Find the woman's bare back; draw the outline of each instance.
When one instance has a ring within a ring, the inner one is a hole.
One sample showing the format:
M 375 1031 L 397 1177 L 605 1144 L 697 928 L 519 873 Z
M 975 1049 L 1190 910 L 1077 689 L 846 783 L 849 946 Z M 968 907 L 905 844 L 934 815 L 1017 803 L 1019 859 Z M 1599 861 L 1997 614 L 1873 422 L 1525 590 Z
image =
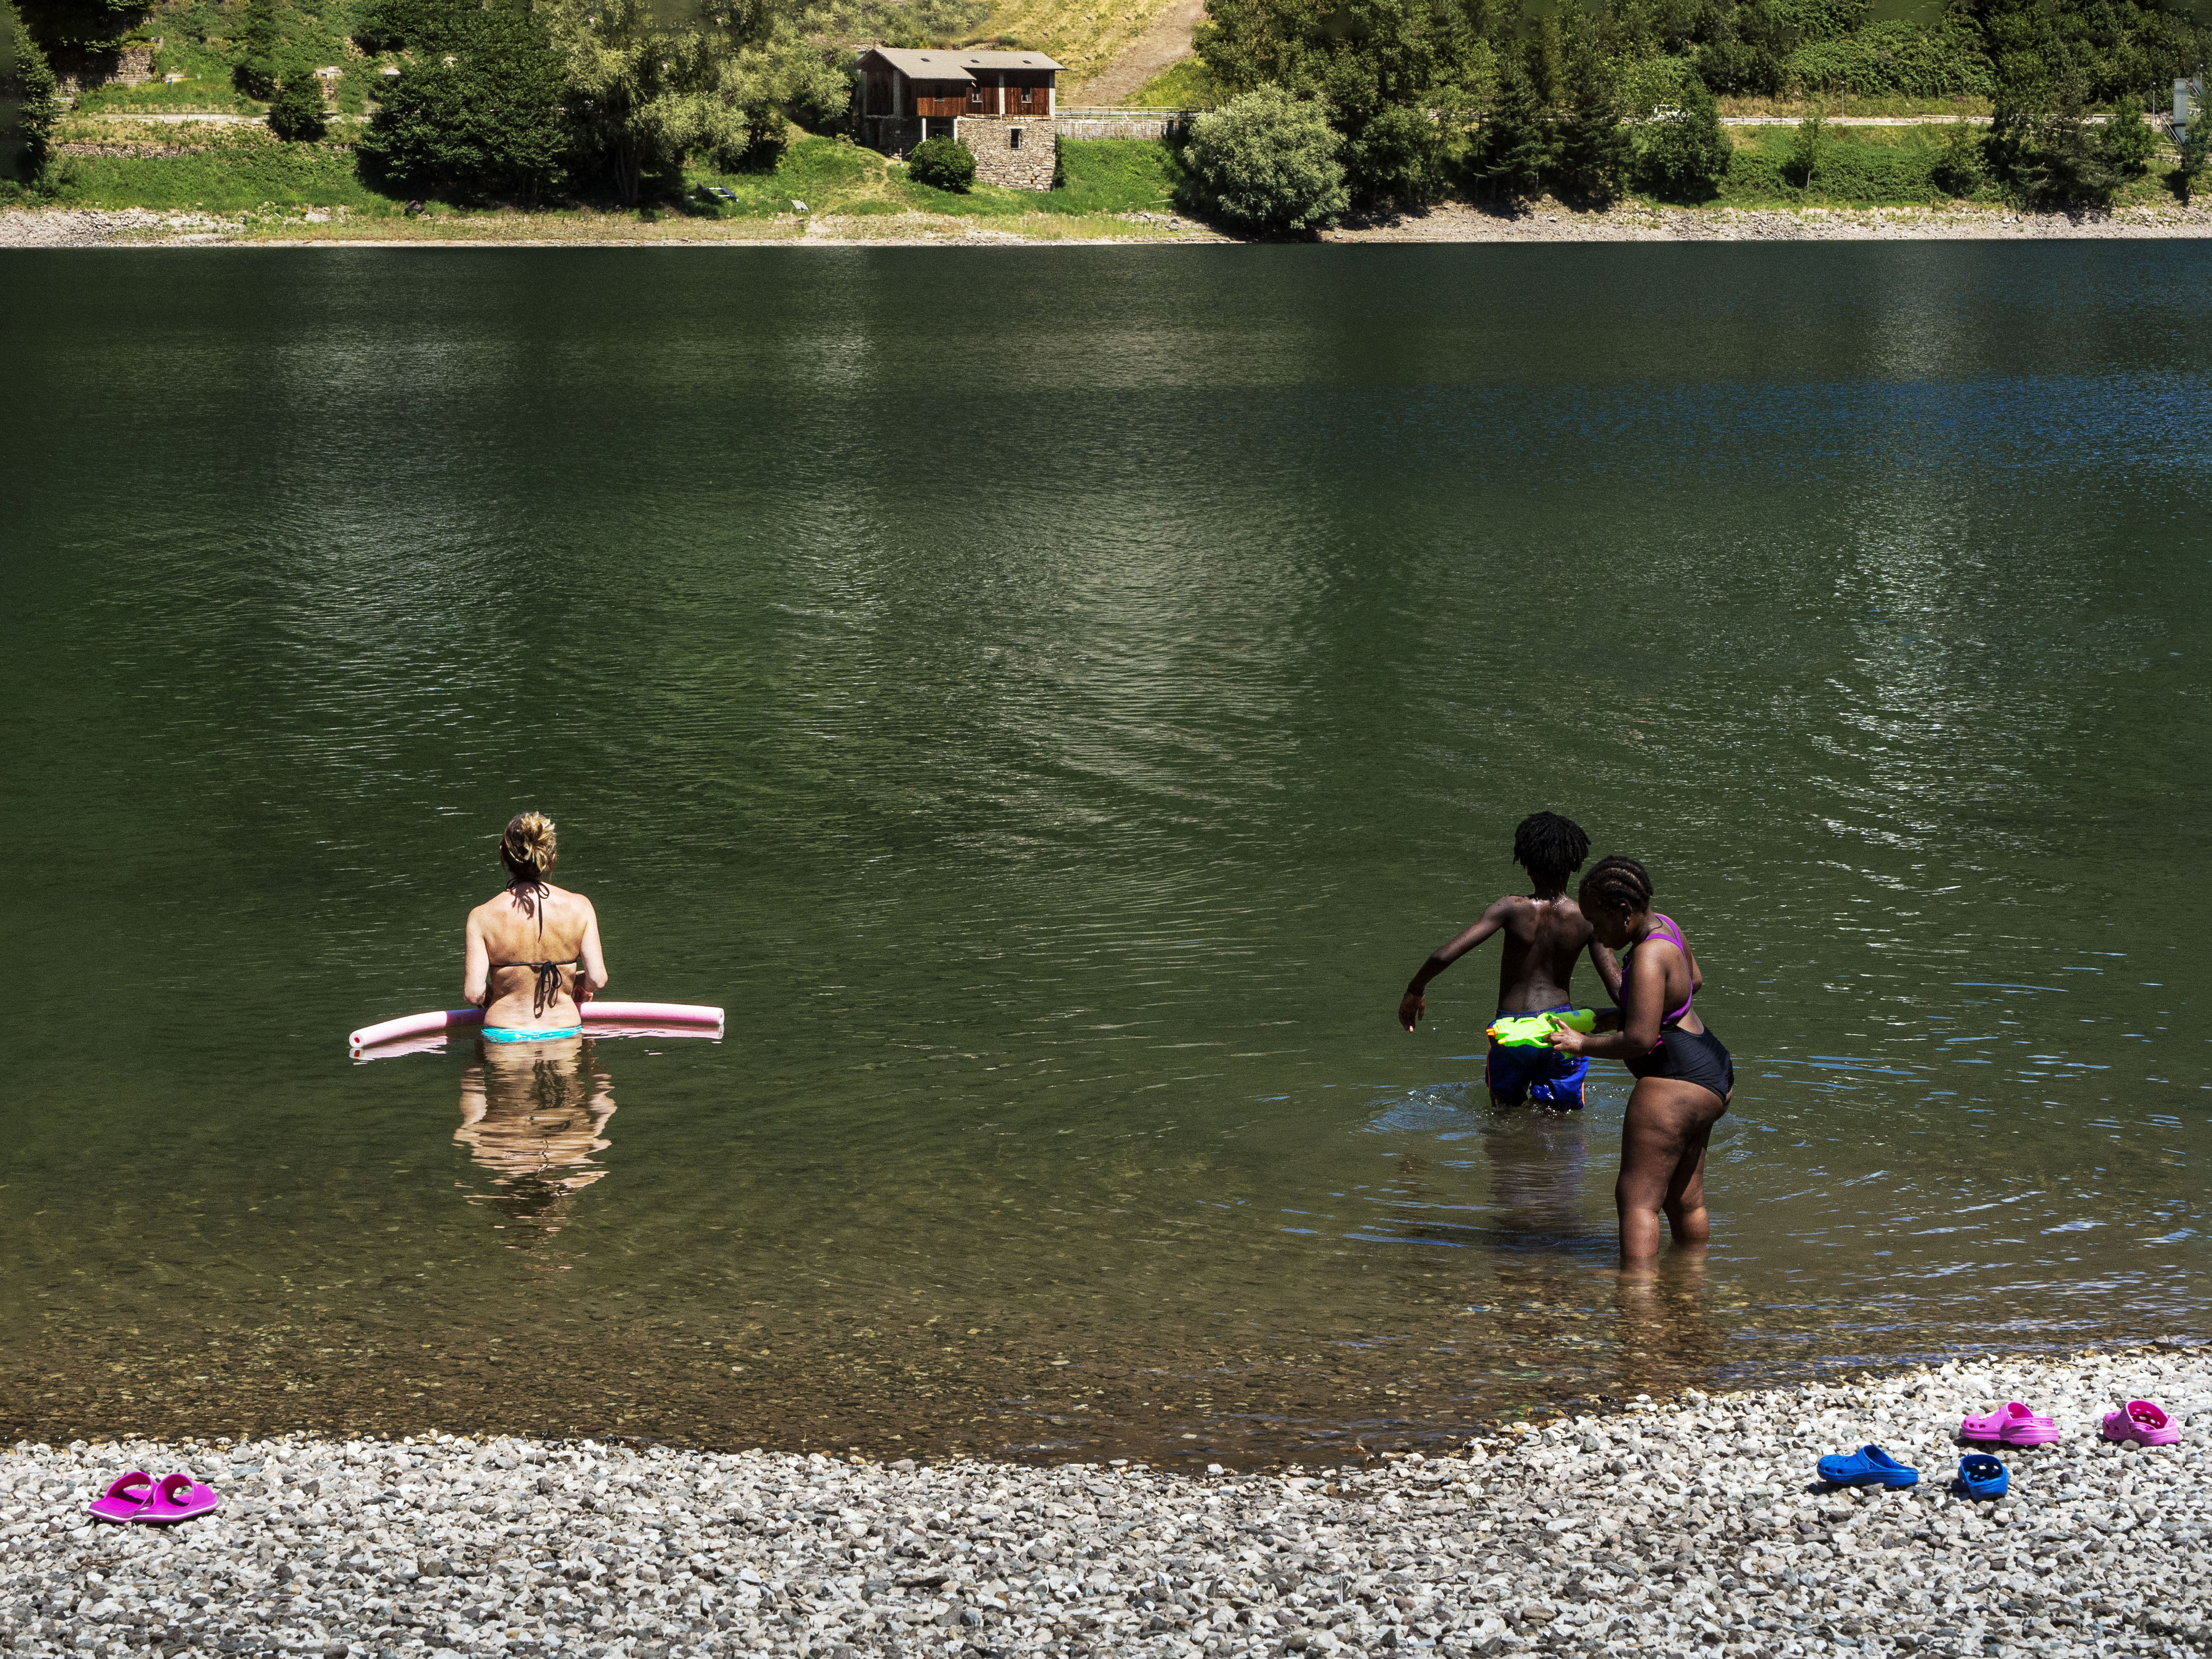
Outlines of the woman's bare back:
M 484 1007 L 487 1027 L 509 1029 L 566 1029 L 580 1024 L 579 1003 L 607 981 L 593 906 L 585 896 L 550 884 L 519 882 L 471 911 L 467 922 L 465 989 L 468 1000 Z

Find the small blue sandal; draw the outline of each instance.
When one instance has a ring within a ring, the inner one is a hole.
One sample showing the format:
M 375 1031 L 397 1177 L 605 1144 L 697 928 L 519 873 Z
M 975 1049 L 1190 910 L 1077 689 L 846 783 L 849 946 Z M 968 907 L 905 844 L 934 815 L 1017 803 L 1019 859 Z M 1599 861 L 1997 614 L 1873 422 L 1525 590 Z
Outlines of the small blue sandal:
M 1959 1479 L 1966 1495 L 1973 1499 L 1994 1499 L 2004 1496 L 2008 1488 L 2008 1474 L 2003 1465 L 1995 1457 L 1986 1454 L 1977 1453 L 1966 1455 L 1960 1460 Z
M 1853 1455 L 1826 1455 L 1818 1461 L 1818 1471 L 1820 1480 L 1838 1486 L 1878 1486 L 1894 1490 L 1916 1485 L 1920 1478 L 1917 1469 L 1900 1464 L 1878 1445 L 1868 1444 Z

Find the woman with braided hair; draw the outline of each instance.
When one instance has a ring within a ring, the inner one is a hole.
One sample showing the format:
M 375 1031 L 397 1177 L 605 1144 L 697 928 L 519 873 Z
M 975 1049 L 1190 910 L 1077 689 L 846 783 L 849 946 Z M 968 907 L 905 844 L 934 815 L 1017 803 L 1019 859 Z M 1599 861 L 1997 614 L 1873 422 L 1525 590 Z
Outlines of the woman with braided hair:
M 548 879 L 557 856 L 555 823 L 540 812 L 516 814 L 503 831 L 499 851 L 509 878 L 503 892 L 470 912 L 465 939 L 465 998 L 485 1011 L 481 1036 L 492 1042 L 536 1042 L 580 1036 L 580 1005 L 609 982 L 594 908 L 585 896 L 555 886 Z
M 1616 1187 L 1623 1261 L 1635 1264 L 1657 1255 L 1662 1212 L 1677 1243 L 1702 1244 L 1711 1235 L 1703 1187 L 1709 1133 L 1727 1109 L 1735 1083 L 1731 1057 L 1691 1006 L 1703 978 L 1681 931 L 1671 918 L 1651 909 L 1652 884 L 1646 868 L 1632 859 L 1614 856 L 1601 860 L 1582 881 L 1577 901 L 1598 941 L 1621 957 L 1620 1007 L 1600 1013 L 1595 1032 L 1555 1031 L 1550 1042 L 1570 1054 L 1621 1060 L 1637 1079 L 1625 1116 L 1621 1171 Z

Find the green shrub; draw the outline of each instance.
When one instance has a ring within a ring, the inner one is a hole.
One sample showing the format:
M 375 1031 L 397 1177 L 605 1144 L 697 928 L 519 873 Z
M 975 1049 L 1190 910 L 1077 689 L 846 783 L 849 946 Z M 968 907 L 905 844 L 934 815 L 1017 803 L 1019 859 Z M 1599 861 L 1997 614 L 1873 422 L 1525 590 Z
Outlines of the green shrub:
M 1350 204 L 1345 173 L 1340 157 L 1343 140 L 1327 121 L 1319 103 L 1298 99 L 1271 84 L 1233 99 L 1225 107 L 1196 118 L 1182 160 L 1188 175 L 1188 193 L 1195 209 L 1247 230 L 1272 234 L 1310 232 L 1338 219 Z
M 1827 146 L 1825 112 L 1817 101 L 1811 105 L 1793 134 L 1787 170 L 1792 182 L 1801 189 L 1808 186 L 1819 170 Z
M 1725 200 L 1796 199 L 1862 205 L 1929 204 L 1941 200 L 1946 193 L 1933 181 L 1933 168 L 1941 149 L 1926 142 L 1880 143 L 1828 132 L 1819 148 L 1816 168 L 1808 184 L 1798 184 L 1796 133 L 1776 131 L 1769 144 L 1735 152 L 1721 191 Z
M 1680 106 L 1655 117 L 1644 125 L 1639 140 L 1637 171 L 1645 187 L 1660 195 L 1678 199 L 1701 200 L 1712 197 L 1729 173 L 1734 152 L 1726 131 L 1720 123 L 1716 99 L 1694 80 L 1683 86 Z
M 1931 168 L 1931 180 L 1942 191 L 1956 198 L 1971 197 L 1986 186 L 1990 177 L 1986 156 L 1987 132 L 1979 125 L 1961 120 L 1948 125 Z
M 1926 27 L 1908 21 L 1891 20 L 1873 24 L 1846 36 L 1802 46 L 1790 54 L 1785 64 L 1790 78 L 1806 88 L 1841 88 L 1856 93 L 1888 93 L 1929 99 L 1961 94 L 1991 95 L 1996 82 L 1978 33 L 1970 27 Z
M 977 167 L 973 152 L 953 138 L 941 137 L 927 140 L 916 147 L 908 158 L 908 176 L 917 183 L 958 194 L 971 191 Z
M 319 78 L 307 70 L 295 70 L 282 82 L 270 105 L 267 123 L 278 137 L 289 143 L 319 142 L 325 136 L 327 125 Z
M 1778 20 L 1800 41 L 1826 40 L 1849 34 L 1864 24 L 1869 9 L 1868 0 L 1773 0 L 1771 8 Z

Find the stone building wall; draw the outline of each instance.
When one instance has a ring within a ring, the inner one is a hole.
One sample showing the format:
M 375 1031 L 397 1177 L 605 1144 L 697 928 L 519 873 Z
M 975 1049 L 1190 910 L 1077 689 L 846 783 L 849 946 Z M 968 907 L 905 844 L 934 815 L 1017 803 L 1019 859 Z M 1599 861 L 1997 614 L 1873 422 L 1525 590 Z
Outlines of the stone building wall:
M 1051 189 L 1056 159 L 1056 125 L 1051 118 L 963 117 L 957 120 L 955 136 L 975 155 L 977 182 L 1016 189 L 1042 191 Z

